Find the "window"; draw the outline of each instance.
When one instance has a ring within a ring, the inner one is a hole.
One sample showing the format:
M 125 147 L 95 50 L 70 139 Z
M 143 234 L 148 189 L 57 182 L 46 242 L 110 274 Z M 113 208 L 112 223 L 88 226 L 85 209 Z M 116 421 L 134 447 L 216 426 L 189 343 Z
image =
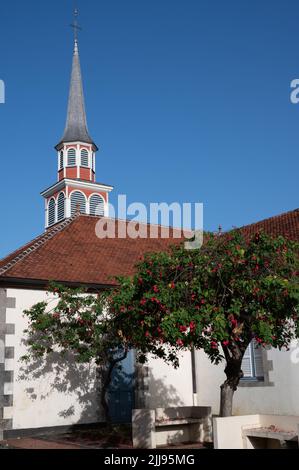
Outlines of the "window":
M 82 149 L 84 150 L 81 150 L 81 166 L 86 167 L 90 166 L 89 165 L 89 155 L 87 150 L 86 149 Z
M 65 196 L 63 192 L 59 194 L 58 201 L 58 205 L 57 203 L 58 209 L 58 221 L 60 221 L 64 219 L 65 217 Z
M 64 163 L 64 154 L 62 150 L 59 155 L 59 168 L 60 170 L 63 169 Z
M 248 347 L 244 355 L 242 363 L 242 368 L 244 376 L 243 377 L 244 380 L 249 379 L 264 380 L 263 360 L 262 353 L 262 347 L 255 342 L 253 340 Z
M 68 150 L 68 166 L 76 166 L 76 150 L 72 148 Z
M 54 224 L 55 222 L 55 201 L 56 200 L 52 199 L 49 201 L 48 208 L 48 226 L 50 226 Z
M 74 191 L 71 195 L 71 215 L 74 215 L 77 211 L 78 210 L 82 213 L 86 213 L 86 200 L 84 194 L 79 191 Z
M 100 216 L 104 216 L 104 201 L 102 197 L 98 195 L 92 195 L 90 199 L 90 215 Z

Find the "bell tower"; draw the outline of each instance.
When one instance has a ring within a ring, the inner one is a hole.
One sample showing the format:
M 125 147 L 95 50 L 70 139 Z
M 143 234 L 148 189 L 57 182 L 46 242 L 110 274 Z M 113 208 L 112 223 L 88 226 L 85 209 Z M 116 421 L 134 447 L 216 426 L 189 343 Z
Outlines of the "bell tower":
M 74 215 L 78 210 L 83 213 L 95 216 L 108 216 L 109 193 L 114 187 L 96 183 L 96 154 L 98 147 L 90 136 L 87 125 L 79 52 L 77 32 L 80 29 L 77 22 L 78 11 L 75 9 L 75 20 L 72 26 L 75 32 L 73 58 L 68 104 L 66 124 L 62 138 L 55 148 L 57 152 L 57 170 L 58 174 L 56 183 L 41 193 L 45 200 L 45 223 L 46 229 L 61 221 Z

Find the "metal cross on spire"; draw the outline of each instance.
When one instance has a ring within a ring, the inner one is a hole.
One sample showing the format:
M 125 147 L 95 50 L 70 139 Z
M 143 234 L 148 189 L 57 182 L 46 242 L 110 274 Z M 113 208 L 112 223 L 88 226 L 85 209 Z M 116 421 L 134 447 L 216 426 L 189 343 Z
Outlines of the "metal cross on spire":
M 78 31 L 80 31 L 83 29 L 79 26 L 78 22 L 78 18 L 79 12 L 77 8 L 75 8 L 74 11 L 74 21 L 70 26 L 73 28 L 74 32 L 74 38 L 76 44 L 78 40 Z

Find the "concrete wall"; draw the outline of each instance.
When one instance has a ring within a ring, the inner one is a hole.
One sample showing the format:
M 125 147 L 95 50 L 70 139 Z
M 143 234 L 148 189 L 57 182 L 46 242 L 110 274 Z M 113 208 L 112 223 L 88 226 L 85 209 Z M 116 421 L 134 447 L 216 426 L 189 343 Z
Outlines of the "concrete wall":
M 299 415 L 299 403 L 298 399 L 299 381 L 299 363 L 294 363 L 294 354 L 297 351 L 293 348 L 289 352 L 272 349 L 265 351 L 266 360 L 264 366 L 269 377 L 264 384 L 261 382 L 247 384 L 243 382 L 235 394 L 233 411 L 234 415 L 255 414 L 268 414 Z M 219 414 L 220 392 L 220 386 L 225 379 L 224 368 L 224 362 L 217 365 L 211 365 L 209 359 L 201 350 L 196 353 L 196 366 L 198 393 L 198 405 L 205 406 L 211 405 L 214 414 Z
M 250 443 L 246 443 L 247 439 L 242 435 L 244 430 L 258 427 L 267 428 L 270 426 L 274 426 L 280 430 L 280 432 L 293 432 L 297 434 L 299 420 L 299 416 L 266 415 L 260 414 L 253 415 L 238 416 L 223 418 L 214 418 L 213 423 L 214 447 L 216 449 L 234 449 L 253 448 Z M 279 432 L 277 432 L 277 439 L 279 439 Z
M 15 325 L 15 335 L 6 335 L 6 349 L 10 354 L 5 356 L 5 371 L 13 371 L 13 381 L 9 384 L 5 384 L 5 394 L 10 396 L 10 406 L 4 407 L 4 419 L 12 419 L 12 429 L 22 429 L 70 425 L 80 423 L 96 422 L 102 419 L 98 409 L 98 397 L 95 380 L 95 368 L 84 365 L 78 365 L 70 359 L 64 360 L 57 354 L 55 358 L 44 362 L 35 362 L 29 365 L 20 362 L 19 358 L 27 352 L 22 340 L 24 336 L 23 332 L 27 325 L 27 318 L 22 314 L 24 310 L 30 308 L 33 304 L 47 299 L 47 294 L 43 291 L 33 291 L 17 289 L 7 289 L 7 295 L 11 298 L 16 298 L 15 308 L 6 309 L 6 322 Z

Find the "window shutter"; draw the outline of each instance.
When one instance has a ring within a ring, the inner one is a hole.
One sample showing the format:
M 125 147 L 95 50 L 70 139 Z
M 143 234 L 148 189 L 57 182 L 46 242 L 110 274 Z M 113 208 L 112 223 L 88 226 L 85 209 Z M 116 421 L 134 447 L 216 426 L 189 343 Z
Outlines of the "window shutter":
M 55 222 L 55 200 L 53 199 L 51 199 L 48 206 L 48 225 L 50 226 L 54 224 Z
M 89 157 L 89 155 L 87 150 L 85 149 L 84 148 L 81 152 L 81 166 L 85 167 L 89 167 L 89 161 L 88 163 Z
M 254 376 L 253 371 L 252 351 L 252 344 L 250 344 L 246 350 L 243 357 L 242 365 L 242 369 L 244 378 L 251 378 Z
M 104 201 L 102 197 L 98 195 L 93 195 L 90 199 L 90 213 L 91 215 L 100 216 L 104 216 Z
M 59 166 L 60 170 L 63 169 L 63 159 L 64 155 L 62 150 L 60 153 Z
M 74 149 L 69 149 L 68 152 L 68 166 L 76 166 L 76 150 Z
M 86 213 L 86 200 L 84 194 L 79 191 L 76 191 L 71 194 L 71 215 L 73 215 L 76 213 L 77 209 L 78 207 L 81 213 Z
M 64 193 L 60 193 L 60 194 L 58 198 L 58 221 L 60 221 L 64 219 L 65 215 L 65 198 Z
M 263 358 L 263 353 L 261 345 L 253 344 L 253 351 L 255 370 L 255 377 L 260 378 L 264 378 Z

